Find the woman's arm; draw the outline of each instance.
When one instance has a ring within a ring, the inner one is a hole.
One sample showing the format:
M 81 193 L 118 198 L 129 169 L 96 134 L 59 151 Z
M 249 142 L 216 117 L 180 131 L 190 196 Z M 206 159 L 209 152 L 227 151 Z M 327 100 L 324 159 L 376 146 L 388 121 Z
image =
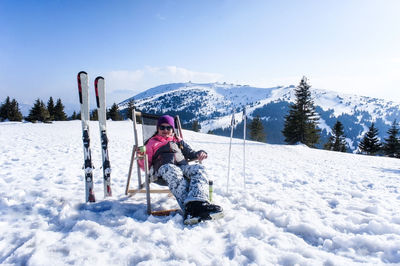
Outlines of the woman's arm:
M 187 160 L 196 160 L 202 161 L 202 160 L 207 158 L 207 154 L 204 150 L 194 151 L 187 143 L 182 140 L 178 143 L 178 144 L 184 156 Z

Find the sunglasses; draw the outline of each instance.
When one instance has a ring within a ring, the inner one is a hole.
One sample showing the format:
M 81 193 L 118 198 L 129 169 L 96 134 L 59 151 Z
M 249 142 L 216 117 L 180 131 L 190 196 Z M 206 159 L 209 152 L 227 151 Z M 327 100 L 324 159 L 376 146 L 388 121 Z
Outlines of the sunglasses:
M 173 129 L 173 127 L 171 126 L 165 126 L 162 125 L 158 127 L 160 128 L 158 129 L 163 130 L 168 130 L 169 131 Z

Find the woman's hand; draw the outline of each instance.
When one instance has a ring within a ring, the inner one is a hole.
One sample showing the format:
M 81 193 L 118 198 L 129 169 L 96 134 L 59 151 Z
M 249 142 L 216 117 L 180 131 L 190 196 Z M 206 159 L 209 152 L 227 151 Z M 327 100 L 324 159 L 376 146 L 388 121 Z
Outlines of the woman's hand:
M 201 162 L 203 160 L 207 158 L 207 153 L 206 153 L 202 151 L 198 154 L 197 159 L 197 160 Z
M 144 146 L 138 146 L 136 150 L 138 157 L 143 157 L 145 155 L 146 151 L 146 147 Z

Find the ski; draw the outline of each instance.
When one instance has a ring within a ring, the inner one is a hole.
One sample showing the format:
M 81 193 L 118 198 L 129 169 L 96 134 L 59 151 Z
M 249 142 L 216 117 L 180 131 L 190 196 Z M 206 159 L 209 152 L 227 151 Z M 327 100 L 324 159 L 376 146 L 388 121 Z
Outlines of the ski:
M 99 76 L 95 80 L 95 87 L 96 99 L 98 115 L 100 134 L 102 153 L 103 180 L 104 186 L 104 197 L 112 196 L 111 185 L 111 168 L 108 153 L 108 140 L 106 130 L 106 111 L 105 88 L 105 83 L 104 78 Z
M 92 162 L 90 146 L 89 123 L 90 119 L 89 106 L 89 95 L 88 74 L 83 71 L 78 73 L 77 79 L 78 83 L 79 97 L 81 109 L 81 117 L 83 137 L 84 164 L 85 188 L 85 198 L 86 202 L 95 202 L 95 197 L 93 189 L 93 166 Z

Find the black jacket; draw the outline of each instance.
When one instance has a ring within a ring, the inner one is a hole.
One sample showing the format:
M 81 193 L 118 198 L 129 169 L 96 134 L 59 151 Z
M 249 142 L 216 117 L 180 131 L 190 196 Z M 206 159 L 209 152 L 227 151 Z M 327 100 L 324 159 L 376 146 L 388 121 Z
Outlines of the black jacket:
M 152 164 L 155 172 L 164 164 L 187 165 L 189 161 L 193 160 L 197 158 L 199 153 L 205 151 L 201 150 L 196 152 L 185 142 L 182 139 L 178 142 L 171 141 L 161 147 L 157 150 L 153 156 L 152 160 Z

